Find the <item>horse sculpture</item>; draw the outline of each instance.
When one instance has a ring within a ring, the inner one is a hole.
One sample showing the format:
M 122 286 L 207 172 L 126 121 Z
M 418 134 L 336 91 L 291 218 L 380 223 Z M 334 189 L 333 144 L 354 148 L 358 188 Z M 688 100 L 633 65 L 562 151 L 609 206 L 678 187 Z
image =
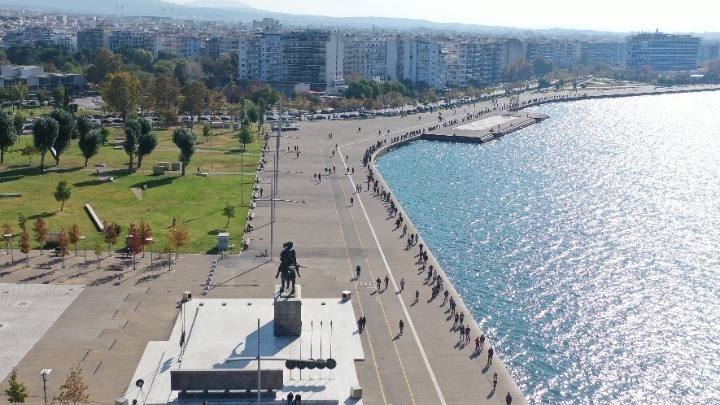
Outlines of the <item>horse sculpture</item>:
M 292 242 L 289 241 L 283 244 L 283 249 L 280 255 L 280 263 L 275 279 L 282 275 L 280 293 L 282 293 L 287 289 L 291 289 L 290 295 L 294 294 L 295 290 L 295 284 L 296 276 L 300 278 L 299 269 L 299 265 L 297 264 L 296 257 Z

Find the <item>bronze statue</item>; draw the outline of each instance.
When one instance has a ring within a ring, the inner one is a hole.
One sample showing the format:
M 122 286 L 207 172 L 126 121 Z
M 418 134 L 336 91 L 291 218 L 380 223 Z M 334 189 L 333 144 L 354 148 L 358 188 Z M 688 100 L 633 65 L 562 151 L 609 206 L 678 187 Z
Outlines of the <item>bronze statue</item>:
M 295 283 L 296 275 L 300 278 L 299 270 L 300 266 L 297 264 L 295 251 L 293 248 L 293 242 L 289 241 L 283 244 L 283 249 L 280 254 L 280 263 L 275 279 L 282 275 L 280 293 L 283 293 L 287 289 L 291 289 L 290 295 L 294 294 L 295 290 Z

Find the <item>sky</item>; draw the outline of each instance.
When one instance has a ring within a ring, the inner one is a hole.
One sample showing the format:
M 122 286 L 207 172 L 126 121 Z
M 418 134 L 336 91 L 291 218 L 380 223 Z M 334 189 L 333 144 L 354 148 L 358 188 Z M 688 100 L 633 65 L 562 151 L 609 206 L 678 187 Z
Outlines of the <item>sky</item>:
M 720 4 L 706 0 L 685 3 L 650 0 L 605 0 L 599 1 L 541 0 L 376 0 L 240 0 L 244 3 L 257 9 L 296 14 L 323 15 L 341 17 L 359 16 L 364 17 L 371 16 L 422 19 L 432 21 L 501 26 L 519 28 L 559 28 L 596 30 L 622 32 L 659 30 L 666 33 L 681 32 L 720 32 Z M 181 4 L 192 0 L 163 0 L 169 2 Z

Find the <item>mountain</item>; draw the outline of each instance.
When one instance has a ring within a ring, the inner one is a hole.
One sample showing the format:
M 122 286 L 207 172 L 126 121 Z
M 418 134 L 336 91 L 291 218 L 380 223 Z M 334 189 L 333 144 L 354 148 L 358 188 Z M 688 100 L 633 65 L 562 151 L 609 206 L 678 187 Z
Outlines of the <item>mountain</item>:
M 255 9 L 248 5 L 237 0 L 195 0 L 181 5 L 189 7 L 230 9 Z

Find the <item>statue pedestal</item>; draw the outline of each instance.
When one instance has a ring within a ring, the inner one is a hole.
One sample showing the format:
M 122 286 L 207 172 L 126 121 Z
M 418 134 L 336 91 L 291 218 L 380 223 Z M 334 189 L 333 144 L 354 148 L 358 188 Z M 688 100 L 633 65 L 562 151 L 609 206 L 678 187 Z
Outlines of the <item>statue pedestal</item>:
M 273 327 L 275 336 L 300 336 L 302 328 L 301 311 L 301 286 L 296 283 L 294 295 L 289 295 L 289 289 L 280 294 L 280 285 L 275 285 L 274 306 L 274 320 Z

